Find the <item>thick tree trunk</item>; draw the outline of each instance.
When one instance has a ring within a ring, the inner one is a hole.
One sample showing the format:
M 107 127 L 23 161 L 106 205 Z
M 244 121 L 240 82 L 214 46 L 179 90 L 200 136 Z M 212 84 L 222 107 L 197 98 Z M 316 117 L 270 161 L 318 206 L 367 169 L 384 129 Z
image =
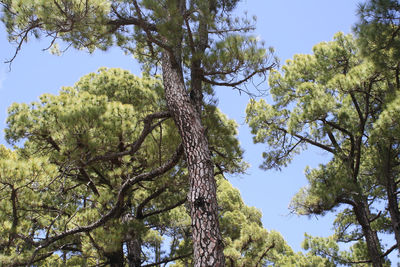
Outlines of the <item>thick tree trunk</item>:
M 128 266 L 131 267 L 141 267 L 141 242 L 139 239 L 135 238 L 133 234 L 129 232 L 128 237 L 129 238 L 126 243 L 127 248 L 127 252 Z
M 396 191 L 397 188 L 394 181 L 391 177 L 387 177 L 387 181 L 386 188 L 388 200 L 388 209 L 390 214 L 392 227 L 395 235 L 395 239 L 397 243 L 397 248 L 399 252 L 400 250 L 400 213 L 399 208 Z
M 363 233 L 365 237 L 369 256 L 373 267 L 383 267 L 383 260 L 381 256 L 380 243 L 376 231 L 373 230 L 370 224 L 370 214 L 368 205 L 365 201 L 361 200 L 357 200 L 356 204 L 353 208 L 356 216 L 357 221 L 359 222 L 362 228 Z
M 109 265 L 111 267 L 124 267 L 124 256 L 123 254 L 122 243 L 121 246 L 115 251 L 105 253 L 106 258 L 108 259 Z
M 392 158 L 391 148 L 384 145 L 384 146 L 381 150 L 382 155 L 381 159 L 383 160 L 382 165 L 382 173 L 383 183 L 385 187 L 388 200 L 388 208 L 394 233 L 398 251 L 400 251 L 400 213 L 398 204 L 397 193 L 397 186 L 395 180 L 395 175 L 392 174 L 392 166 L 391 162 Z
M 214 178 L 213 165 L 204 128 L 202 125 L 199 112 L 196 109 L 189 97 L 185 87 L 182 71 L 179 65 L 175 60 L 168 52 L 164 52 L 162 59 L 162 67 L 165 95 L 168 107 L 173 116 L 181 136 L 189 172 L 190 184 L 188 199 L 191 211 L 193 244 L 194 246 L 194 267 L 201 267 L 213 266 L 218 267 L 225 266 L 223 251 L 222 237 L 219 228 L 216 192 L 216 184 Z

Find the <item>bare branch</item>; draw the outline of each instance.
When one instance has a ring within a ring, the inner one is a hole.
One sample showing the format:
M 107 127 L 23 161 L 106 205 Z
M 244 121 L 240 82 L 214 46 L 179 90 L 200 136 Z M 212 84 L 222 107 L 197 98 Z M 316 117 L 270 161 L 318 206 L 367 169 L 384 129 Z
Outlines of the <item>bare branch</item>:
M 14 60 L 18 54 L 21 49 L 23 42 L 27 40 L 28 35 L 30 32 L 32 30 L 39 27 L 40 25 L 39 20 L 34 20 L 28 28 L 20 33 L 19 35 L 22 36 L 19 41 L 14 54 L 12 58 L 8 60 L 4 61 L 4 63 L 9 63 L 11 69 L 11 64 Z
M 275 65 L 275 63 L 274 63 L 269 66 L 258 70 L 253 71 L 253 72 L 241 80 L 234 82 L 219 82 L 212 80 L 209 79 L 203 76 L 202 79 L 203 81 L 212 85 L 219 86 L 235 87 L 244 83 L 251 79 L 254 76 L 259 73 L 263 73 L 272 69 Z
M 298 134 L 290 134 L 287 130 L 283 128 L 277 127 L 276 129 L 283 132 L 293 136 L 300 139 L 300 140 L 312 145 L 316 146 L 333 154 L 335 154 L 335 151 L 331 148 L 330 147 L 315 141 L 306 137 L 302 136 Z
M 144 218 L 155 215 L 171 210 L 185 203 L 188 200 L 185 198 L 180 200 L 174 204 L 166 207 L 160 210 L 153 211 L 143 215 L 141 216 Z

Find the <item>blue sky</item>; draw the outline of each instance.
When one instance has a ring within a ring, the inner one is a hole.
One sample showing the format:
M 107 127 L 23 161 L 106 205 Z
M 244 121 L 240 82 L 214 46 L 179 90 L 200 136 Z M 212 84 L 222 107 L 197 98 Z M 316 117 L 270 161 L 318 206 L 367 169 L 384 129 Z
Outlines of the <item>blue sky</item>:
M 307 218 L 290 215 L 287 208 L 291 198 L 306 182 L 303 169 L 308 165 L 314 167 L 327 160 L 326 155 L 317 150 L 308 151 L 296 157 L 292 164 L 280 172 L 272 171 L 263 171 L 258 168 L 261 162 L 262 145 L 254 145 L 248 128 L 244 123 L 244 111 L 249 97 L 227 88 L 217 88 L 217 95 L 219 99 L 219 107 L 231 118 L 235 119 L 240 125 L 239 134 L 240 142 L 245 151 L 245 160 L 251 164 L 248 174 L 238 177 L 231 177 L 230 181 L 240 190 L 247 205 L 255 206 L 263 212 L 264 228 L 278 230 L 294 250 L 299 250 L 305 231 L 311 235 L 326 236 L 331 234 L 333 216 Z M 247 11 L 249 15 L 256 15 L 258 19 L 256 34 L 269 46 L 273 46 L 282 63 L 297 53 L 311 53 L 312 46 L 323 41 L 330 41 L 335 33 L 339 31 L 349 33 L 356 20 L 357 0 L 279 0 L 244 0 L 235 12 L 239 14 Z M 125 68 L 140 76 L 140 68 L 131 56 L 124 55 L 118 48 L 105 52 L 96 52 L 90 55 L 85 52 L 71 49 L 61 56 L 55 56 L 41 50 L 46 47 L 46 43 L 33 40 L 25 45 L 13 63 L 10 72 L 6 64 L 0 65 L 0 128 L 4 129 L 7 107 L 14 102 L 30 102 L 36 100 L 42 93 L 57 93 L 61 86 L 70 86 L 82 76 L 103 66 Z M 7 42 L 3 25 L 0 25 L 0 60 L 4 61 L 13 55 L 14 47 Z M 3 133 L 0 134 L 0 143 L 5 143 Z M 263 84 L 261 89 L 266 89 L 268 84 Z

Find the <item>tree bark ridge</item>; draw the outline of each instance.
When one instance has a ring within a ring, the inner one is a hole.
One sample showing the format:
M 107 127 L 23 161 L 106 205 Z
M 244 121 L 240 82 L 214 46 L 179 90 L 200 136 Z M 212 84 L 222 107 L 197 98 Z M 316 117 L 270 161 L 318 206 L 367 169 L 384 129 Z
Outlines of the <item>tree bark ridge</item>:
M 218 267 L 225 266 L 223 251 L 222 237 L 219 229 L 217 205 L 216 190 L 216 183 L 214 179 L 213 163 L 212 162 L 204 127 L 202 125 L 200 115 L 186 91 L 184 81 L 180 67 L 173 57 L 168 52 L 164 52 L 162 59 L 162 68 L 164 88 L 168 107 L 173 116 L 181 136 L 189 172 L 190 186 L 188 197 L 192 222 L 192 230 L 194 250 L 194 267 L 201 267 L 212 266 Z

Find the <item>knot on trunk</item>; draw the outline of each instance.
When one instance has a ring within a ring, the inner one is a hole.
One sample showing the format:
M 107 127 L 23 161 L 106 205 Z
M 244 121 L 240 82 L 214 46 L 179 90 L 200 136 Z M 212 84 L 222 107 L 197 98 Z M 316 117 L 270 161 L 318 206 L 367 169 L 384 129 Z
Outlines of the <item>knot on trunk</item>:
M 194 202 L 194 206 L 197 208 L 204 208 L 206 203 L 205 199 L 201 196 L 197 198 L 196 198 Z

